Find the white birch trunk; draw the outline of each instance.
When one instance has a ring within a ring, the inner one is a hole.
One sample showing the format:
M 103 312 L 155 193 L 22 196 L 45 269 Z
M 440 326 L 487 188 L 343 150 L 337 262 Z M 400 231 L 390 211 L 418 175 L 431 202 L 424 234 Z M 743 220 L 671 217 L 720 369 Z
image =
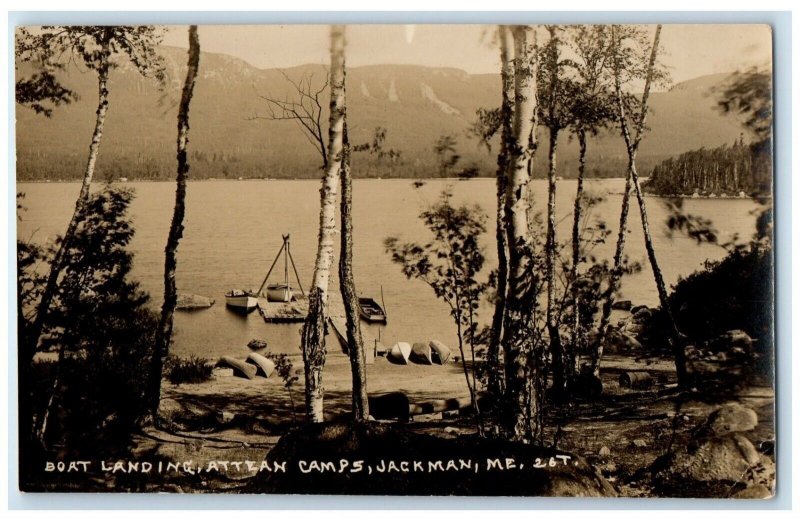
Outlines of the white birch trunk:
M 306 415 L 310 422 L 320 422 L 324 420 L 323 411 L 324 388 L 322 382 L 322 374 L 325 361 L 325 322 L 327 317 L 328 289 L 334 255 L 335 236 L 337 232 L 336 219 L 336 203 L 340 171 L 342 163 L 344 120 L 344 27 L 336 25 L 331 28 L 330 110 L 329 125 L 329 158 L 322 182 L 318 245 L 313 277 L 309 295 L 309 309 L 302 332 L 302 349 L 304 362 Z

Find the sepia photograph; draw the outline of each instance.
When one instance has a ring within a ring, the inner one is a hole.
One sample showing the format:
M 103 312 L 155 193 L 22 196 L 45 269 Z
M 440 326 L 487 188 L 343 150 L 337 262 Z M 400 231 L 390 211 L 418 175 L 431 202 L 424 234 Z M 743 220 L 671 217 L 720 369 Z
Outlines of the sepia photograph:
M 766 24 L 351 24 L 341 25 L 19 25 L 14 30 L 16 246 L 17 393 L 18 487 L 21 492 L 133 492 L 382 496 L 470 496 L 770 499 L 776 494 L 775 284 L 773 210 L 773 28 Z

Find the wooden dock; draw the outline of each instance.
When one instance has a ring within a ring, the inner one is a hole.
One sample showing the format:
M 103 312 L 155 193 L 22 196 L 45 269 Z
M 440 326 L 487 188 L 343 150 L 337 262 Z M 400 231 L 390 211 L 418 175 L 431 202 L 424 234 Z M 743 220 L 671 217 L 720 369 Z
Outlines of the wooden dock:
M 296 296 L 292 302 L 270 302 L 265 298 L 258 298 L 258 310 L 264 321 L 268 323 L 300 323 L 304 321 L 308 312 L 308 299 L 303 296 Z M 343 302 L 338 292 L 329 293 L 328 313 L 328 323 L 343 352 L 347 352 L 346 316 Z M 375 339 L 364 335 L 363 340 L 365 348 L 367 363 L 374 363 L 374 349 Z
M 270 302 L 265 298 L 259 298 L 257 306 L 260 314 L 266 323 L 292 323 L 303 322 L 308 312 L 308 301 L 305 297 L 299 296 L 292 301 L 287 303 L 281 302 Z

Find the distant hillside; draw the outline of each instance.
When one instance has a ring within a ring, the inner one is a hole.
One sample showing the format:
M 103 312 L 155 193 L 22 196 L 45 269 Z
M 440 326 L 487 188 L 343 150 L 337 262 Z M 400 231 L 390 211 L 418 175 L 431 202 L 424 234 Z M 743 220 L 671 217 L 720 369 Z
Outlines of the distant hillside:
M 433 144 L 440 135 L 451 134 L 457 137 L 463 166 L 474 162 L 483 175 L 493 175 L 495 159 L 465 134 L 478 108 L 499 105 L 499 77 L 495 75 L 471 75 L 456 69 L 400 65 L 383 65 L 351 68 L 346 79 L 351 143 L 370 142 L 374 129 L 380 125 L 388 130 L 386 146 L 403 152 L 401 162 L 385 166 L 363 153 L 354 157 L 355 176 L 425 177 L 435 175 Z M 259 95 L 292 99 L 293 89 L 278 69 L 258 69 L 241 60 L 226 55 L 203 53 L 191 111 L 192 177 L 317 177 L 319 158 L 294 123 L 252 119 L 267 112 Z M 185 50 L 164 47 L 169 81 L 164 93 L 158 92 L 153 81 L 139 76 L 125 65 L 111 73 L 110 106 L 98 164 L 98 177 L 119 176 L 134 178 L 164 178 L 173 176 L 177 103 L 185 70 Z M 56 109 L 49 120 L 24 107 L 17 106 L 17 151 L 19 180 L 79 178 L 94 123 L 97 81 L 93 73 L 72 68 L 65 72 L 64 83 L 81 94 L 78 102 Z M 737 119 L 718 113 L 712 91 L 727 75 L 712 75 L 681 83 L 666 92 L 651 95 L 652 113 L 647 121 L 652 130 L 642 145 L 639 156 L 643 173 L 664 158 L 690 150 L 733 142 L 742 131 Z M 598 176 L 620 175 L 625 163 L 624 149 L 617 134 L 606 132 L 589 143 L 589 173 Z M 562 176 L 573 177 L 578 146 L 565 135 L 559 156 Z M 292 79 L 311 74 L 314 85 L 321 85 L 327 73 L 322 65 L 306 65 L 283 70 Z M 323 106 L 327 106 L 327 92 L 323 93 Z

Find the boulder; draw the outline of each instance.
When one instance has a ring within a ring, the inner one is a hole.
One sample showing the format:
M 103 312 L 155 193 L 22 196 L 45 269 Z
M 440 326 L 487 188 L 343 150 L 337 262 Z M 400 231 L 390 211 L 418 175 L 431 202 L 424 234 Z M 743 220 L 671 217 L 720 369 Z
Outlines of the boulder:
M 609 328 L 604 345 L 605 352 L 612 354 L 628 354 L 641 352 L 642 346 L 640 342 L 631 334 L 624 332 L 617 328 Z
M 617 496 L 616 491 L 597 469 L 580 456 L 550 448 L 474 436 L 442 437 L 410 431 L 404 424 L 373 424 L 353 426 L 348 422 L 305 425 L 284 435 L 266 457 L 266 463 L 285 462 L 286 472 L 259 472 L 242 491 L 246 493 L 399 495 L 443 496 L 447 495 L 585 497 Z M 310 462 L 332 462 L 335 470 L 327 472 L 303 473 L 299 464 L 302 460 L 307 468 Z M 357 461 L 361 465 L 357 471 L 353 466 Z
M 775 469 L 774 464 L 768 457 L 760 454 L 746 437 L 737 432 L 723 437 L 706 439 L 692 447 L 671 454 L 663 475 L 676 479 L 710 483 L 717 481 L 750 484 L 768 482 L 770 475 L 774 476 Z
M 179 292 L 177 296 L 176 310 L 195 310 L 208 308 L 214 305 L 215 301 L 213 298 L 186 292 Z
M 757 484 L 746 488 L 734 494 L 733 498 L 740 499 L 770 499 L 774 494 L 772 490 L 761 484 Z
M 768 497 L 775 480 L 775 463 L 767 456 L 760 453 L 749 439 L 742 434 L 757 427 L 758 417 L 754 411 L 735 403 L 731 403 L 713 411 L 703 423 L 693 431 L 691 441 L 686 447 L 680 448 L 658 459 L 651 468 L 655 483 L 663 487 L 668 495 L 676 495 L 696 497 L 717 497 L 734 485 L 744 486 L 745 490 L 760 486 L 764 488 L 752 490 L 746 494 L 755 494 L 759 497 Z M 742 492 L 742 497 L 751 497 Z
M 736 403 L 729 403 L 712 412 L 703 424 L 698 427 L 694 434 L 695 438 L 722 436 L 732 433 L 739 433 L 754 430 L 758 423 L 758 418 L 757 413 L 753 410 Z

